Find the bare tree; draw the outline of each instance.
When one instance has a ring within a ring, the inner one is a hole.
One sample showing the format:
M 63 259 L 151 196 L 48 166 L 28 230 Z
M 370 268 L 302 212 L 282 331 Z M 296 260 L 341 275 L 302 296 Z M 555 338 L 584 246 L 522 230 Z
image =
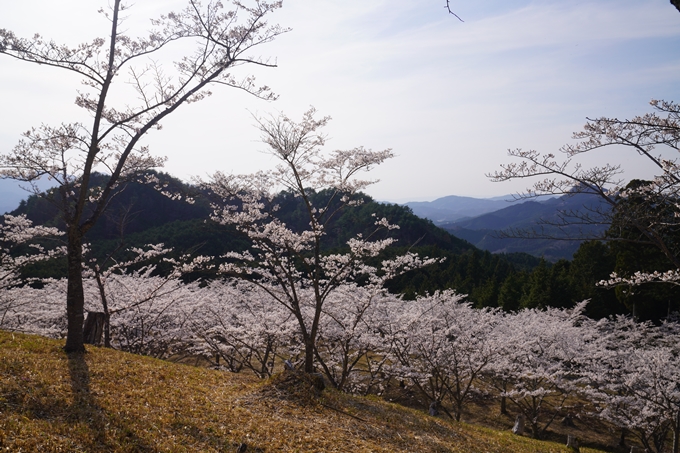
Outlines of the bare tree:
M 567 157 L 562 160 L 557 160 L 554 154 L 542 154 L 534 150 L 524 151 L 520 149 L 510 150 L 508 155 L 522 159 L 519 163 L 502 164 L 502 170 L 488 175 L 494 182 L 526 178 L 542 178 L 518 197 L 529 198 L 548 194 L 557 195 L 587 194 L 597 197 L 605 204 L 578 212 L 563 212 L 558 222 L 545 222 L 563 231 L 570 225 L 610 224 L 607 236 L 599 239 L 622 240 L 652 245 L 660 250 L 672 264 L 680 269 L 680 247 L 673 239 L 680 227 L 680 166 L 676 158 L 664 157 L 660 150 L 667 152 L 680 152 L 680 104 L 654 99 L 651 103 L 655 111 L 626 121 L 613 118 L 588 119 L 583 131 L 573 134 L 578 143 L 564 146 L 560 151 Z M 575 160 L 584 153 L 592 153 L 606 147 L 628 148 L 655 165 L 659 173 L 650 181 L 625 181 L 621 176 L 623 172 L 621 165 L 606 164 L 598 167 L 585 168 Z M 525 237 L 544 237 L 555 232 L 538 229 L 527 231 L 512 231 L 507 234 Z M 573 236 L 569 239 L 593 239 L 593 237 Z
M 84 297 L 82 281 L 82 244 L 85 233 L 97 222 L 119 187 L 145 170 L 161 165 L 164 159 L 151 156 L 141 140 L 148 131 L 160 128 L 163 119 L 184 104 L 198 101 L 209 95 L 209 85 L 219 84 L 242 89 L 265 100 L 274 98 L 268 87 L 257 87 L 252 77 L 237 78 L 229 69 L 247 63 L 270 67 L 276 65 L 251 55 L 253 48 L 271 41 L 286 30 L 276 25 L 269 25 L 264 18 L 282 5 L 280 1 L 255 0 L 247 3 L 234 2 L 232 10 L 224 12 L 222 2 L 216 1 L 203 5 L 197 0 L 189 0 L 184 10 L 163 15 L 153 21 L 148 36 L 130 37 L 122 29 L 122 13 L 129 8 L 119 0 L 114 0 L 109 11 L 99 10 L 110 22 L 110 38 L 100 38 L 72 47 L 45 40 L 39 35 L 26 39 L 18 37 L 11 31 L 0 28 L 0 53 L 24 61 L 63 69 L 82 76 L 85 89 L 77 94 L 76 104 L 90 113 L 91 122 L 87 124 L 77 122 L 31 129 L 11 152 L 0 156 L 0 176 L 33 183 L 33 192 L 40 193 L 34 181 L 45 175 L 59 185 L 47 197 L 59 207 L 67 231 L 68 283 L 67 303 L 68 329 L 65 350 L 71 352 L 84 351 L 82 330 Z M 110 178 L 102 188 L 90 187 L 92 171 L 109 172 Z M 193 49 L 177 60 L 164 65 L 159 60 L 175 47 L 181 49 Z M 115 88 L 132 87 L 133 92 L 112 95 L 115 81 Z

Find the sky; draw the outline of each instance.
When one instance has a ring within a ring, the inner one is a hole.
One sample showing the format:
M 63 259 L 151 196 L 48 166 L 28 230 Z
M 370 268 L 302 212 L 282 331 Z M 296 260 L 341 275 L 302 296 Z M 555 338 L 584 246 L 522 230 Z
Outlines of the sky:
M 257 55 L 277 63 L 277 68 L 238 67 L 237 75 L 253 75 L 280 96 L 271 103 L 227 87 L 216 87 L 208 99 L 181 108 L 145 139 L 154 154 L 168 157 L 164 171 L 186 180 L 196 176 L 203 178 L 217 170 L 236 173 L 249 173 L 272 167 L 276 162 L 266 153 L 252 116 L 284 113 L 295 119 L 311 106 L 333 119 L 324 131 L 329 135 L 328 150 L 362 146 L 376 150 L 391 148 L 396 156 L 373 170 L 368 177 L 381 180 L 366 191 L 376 199 L 391 202 L 426 201 L 449 195 L 489 197 L 521 191 L 529 182 L 492 183 L 485 175 L 512 161 L 506 150 L 520 148 L 556 153 L 589 118 L 604 116 L 627 118 L 650 111 L 650 99 L 680 100 L 680 13 L 666 0 L 454 0 L 450 5 L 464 22 L 447 13 L 444 0 L 284 0 L 284 6 L 269 19 L 292 30 L 258 49 Z M 83 114 L 73 103 L 81 81 L 67 72 L 16 61 L 0 54 L 0 152 L 10 151 L 22 134 L 32 126 L 82 120 Z M 108 2 L 89 0 L 25 0 L 0 6 L 0 27 L 28 37 L 36 33 L 70 45 L 106 34 L 108 25 L 96 12 Z M 586 165 L 621 162 L 628 178 L 651 176 L 651 169 L 632 151 L 614 149 L 583 158 Z M 183 6 L 182 0 L 137 0 L 127 12 L 130 31 L 144 26 L 151 17 Z

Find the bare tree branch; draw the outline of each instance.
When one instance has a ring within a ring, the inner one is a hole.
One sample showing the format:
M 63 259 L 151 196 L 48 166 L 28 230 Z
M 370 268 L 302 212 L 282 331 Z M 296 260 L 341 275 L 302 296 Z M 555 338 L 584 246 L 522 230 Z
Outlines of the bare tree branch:
M 464 22 L 457 14 L 453 12 L 450 6 L 450 0 L 446 0 L 446 8 L 449 13 L 450 14 L 456 17 L 460 22 Z

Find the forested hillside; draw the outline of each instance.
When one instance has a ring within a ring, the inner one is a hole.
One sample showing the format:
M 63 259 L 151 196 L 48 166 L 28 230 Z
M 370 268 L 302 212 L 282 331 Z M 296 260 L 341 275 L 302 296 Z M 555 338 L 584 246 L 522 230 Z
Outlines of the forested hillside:
M 445 262 L 433 266 L 430 270 L 416 271 L 400 280 L 391 286 L 396 291 L 405 291 L 412 295 L 460 286 L 464 292 L 482 294 L 482 287 L 500 286 L 508 275 L 517 271 L 527 271 L 536 266 L 540 260 L 524 254 L 514 254 L 493 256 L 437 227 L 430 221 L 416 217 L 408 207 L 376 202 L 362 193 L 363 204 L 343 210 L 327 228 L 322 244 L 329 251 L 346 248 L 348 240 L 358 233 L 368 234 L 376 217 L 384 217 L 401 228 L 389 232 L 389 236 L 397 239 L 395 250 L 387 252 L 393 254 L 400 250 L 410 249 L 426 255 L 446 258 Z M 212 200 L 209 195 L 166 174 L 158 174 L 160 181 L 174 192 L 194 196 L 194 204 L 170 198 L 150 187 L 137 183 L 129 183 L 115 195 L 105 215 L 87 235 L 93 256 L 102 258 L 118 248 L 125 249 L 161 243 L 174 249 L 176 256 L 187 252 L 218 257 L 229 251 L 247 249 L 248 241 L 232 227 L 220 225 L 210 220 Z M 63 228 L 58 209 L 46 199 L 32 195 L 11 214 L 24 215 L 36 224 Z M 293 228 L 304 229 L 305 221 L 300 200 L 282 192 L 276 201 L 280 206 L 281 219 Z M 53 261 L 28 268 L 34 275 L 60 277 L 65 275 L 65 264 Z M 316 202 L 323 203 L 328 194 L 323 191 L 314 195 Z M 107 179 L 102 175 L 96 175 L 95 184 L 102 184 Z M 496 305 L 494 300 L 481 305 Z M 469 259 L 474 263 L 467 265 Z
M 386 218 L 401 228 L 383 234 L 398 239 L 393 248 L 384 252 L 384 257 L 408 250 L 428 256 L 444 258 L 443 262 L 409 272 L 390 281 L 387 288 L 410 298 L 439 290 L 452 289 L 466 295 L 477 307 L 500 307 L 507 311 L 537 307 L 571 307 L 580 300 L 591 299 L 586 312 L 595 317 L 634 312 L 643 319 L 658 320 L 680 307 L 676 288 L 652 286 L 640 288 L 634 293 L 598 287 L 597 283 L 608 278 L 612 271 L 629 271 L 637 268 L 640 257 L 644 257 L 650 270 L 666 270 L 668 266 L 661 255 L 652 248 L 620 243 L 606 245 L 598 242 L 585 243 L 576 249 L 573 260 L 545 261 L 523 253 L 492 253 L 480 249 L 426 220 L 415 216 L 408 207 L 377 202 L 362 194 L 363 204 L 343 210 L 328 227 L 322 244 L 328 252 L 345 248 L 347 241 L 358 233 L 367 233 L 373 224 L 374 215 Z M 119 248 L 118 256 L 124 256 L 124 249 L 162 243 L 174 249 L 174 256 L 189 253 L 218 257 L 230 251 L 248 249 L 248 241 L 232 227 L 216 224 L 210 218 L 212 200 L 208 194 L 169 175 L 160 173 L 159 180 L 174 192 L 194 196 L 194 204 L 171 198 L 144 184 L 131 183 L 122 188 L 114 198 L 105 216 L 88 234 L 92 254 L 100 259 Z M 37 224 L 61 227 L 58 210 L 45 199 L 31 195 L 12 214 L 24 214 Z M 280 205 L 281 217 L 288 225 L 302 229 L 305 221 L 300 200 L 282 192 L 276 202 Z M 61 259 L 28 267 L 25 276 L 60 277 L 65 276 L 65 262 Z M 322 191 L 313 195 L 316 202 L 322 203 L 328 195 Z M 506 209 L 522 211 L 533 203 L 526 203 Z M 212 278 L 211 272 L 200 272 L 193 278 Z M 107 178 L 98 174 L 94 182 L 101 185 Z M 557 199 L 541 209 L 553 211 Z M 500 219 L 499 227 L 517 224 Z
M 303 9 L 279 0 L 145 2 L 141 7 L 113 0 L 96 7 L 65 7 L 59 2 L 9 2 L 0 33 L 1 89 L 7 114 L 0 131 L 0 210 L 17 209 L 0 217 L 0 451 L 91 452 L 485 452 L 680 453 L 680 105 L 677 101 L 678 17 L 666 0 L 615 2 L 494 2 L 365 2 L 306 2 Z M 445 193 L 515 194 L 486 200 L 455 196 L 403 206 L 375 201 L 417 199 Z M 34 194 L 19 204 L 17 186 Z M 586 118 L 583 128 L 574 132 L 574 116 Z

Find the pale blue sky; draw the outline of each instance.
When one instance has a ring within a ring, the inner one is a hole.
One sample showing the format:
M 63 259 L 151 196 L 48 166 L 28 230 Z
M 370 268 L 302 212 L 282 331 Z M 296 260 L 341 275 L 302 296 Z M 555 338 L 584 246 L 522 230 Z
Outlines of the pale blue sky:
M 680 14 L 665 0 L 488 0 L 450 2 L 465 23 L 447 14 L 442 0 L 284 0 L 284 7 L 272 19 L 294 30 L 260 49 L 261 55 L 276 58 L 279 68 L 255 71 L 259 81 L 272 87 L 281 97 L 269 104 L 237 91 L 218 87 L 211 98 L 183 109 L 165 122 L 163 131 L 155 132 L 147 139 L 155 153 L 169 157 L 165 170 L 179 177 L 203 176 L 217 169 L 244 174 L 274 164 L 263 152 L 249 112 L 265 114 L 282 110 L 295 119 L 310 105 L 334 119 L 327 129 L 330 148 L 348 148 L 360 145 L 375 149 L 392 148 L 397 156 L 373 172 L 381 181 L 368 191 L 378 199 L 392 201 L 429 200 L 446 195 L 493 196 L 520 190 L 527 183 L 507 184 L 490 183 L 484 175 L 508 160 L 505 150 L 518 147 L 553 152 L 570 140 L 571 133 L 581 128 L 586 117 L 609 116 L 628 117 L 649 111 L 648 101 L 656 97 L 680 102 Z M 79 79 L 58 72 L 0 57 L 0 92 L 4 105 L 0 127 L 0 151 L 12 149 L 21 132 L 33 125 L 78 119 L 79 112 L 73 103 Z M 0 7 L 0 26 L 28 36 L 37 31 L 45 36 L 72 43 L 105 33 L 106 24 L 95 14 L 101 2 L 90 0 L 65 0 L 61 2 L 25 0 Z M 158 6 L 181 5 L 182 1 L 140 1 L 129 11 L 131 27 Z M 634 155 L 611 152 L 598 158 L 599 162 L 616 160 L 645 173 Z

